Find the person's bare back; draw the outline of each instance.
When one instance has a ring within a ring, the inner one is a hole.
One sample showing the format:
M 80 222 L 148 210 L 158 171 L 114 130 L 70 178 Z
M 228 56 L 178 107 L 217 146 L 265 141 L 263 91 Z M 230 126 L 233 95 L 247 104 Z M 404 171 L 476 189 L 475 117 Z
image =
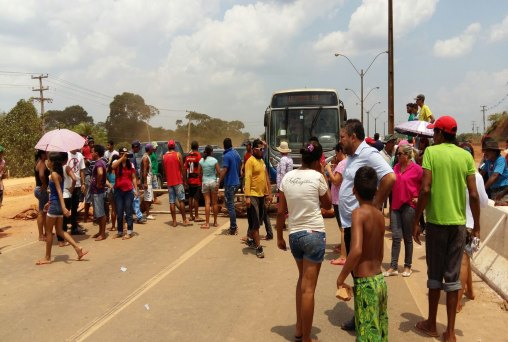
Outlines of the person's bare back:
M 373 276 L 380 273 L 384 250 L 384 229 L 385 225 L 384 218 L 380 211 L 370 203 L 361 203 L 360 207 L 354 210 L 352 214 L 352 238 L 351 245 L 352 249 L 356 247 L 361 247 L 361 253 L 360 258 L 353 271 L 354 275 L 361 278 Z

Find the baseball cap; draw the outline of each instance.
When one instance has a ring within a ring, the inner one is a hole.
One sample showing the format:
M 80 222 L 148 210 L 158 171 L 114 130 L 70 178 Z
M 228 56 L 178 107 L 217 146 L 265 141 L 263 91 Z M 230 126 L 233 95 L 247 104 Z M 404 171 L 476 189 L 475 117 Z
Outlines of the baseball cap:
M 370 145 L 372 145 L 376 142 L 375 141 L 374 139 L 370 137 L 366 137 L 365 140 L 366 143 Z
M 154 149 L 152 144 L 149 143 L 145 145 L 145 150 L 146 152 L 150 151 Z
M 425 96 L 422 94 L 420 94 L 416 96 L 415 99 L 416 100 L 425 100 Z
M 139 140 L 136 140 L 132 142 L 131 146 L 134 147 L 140 147 L 141 144 L 140 144 Z
M 443 131 L 443 132 L 454 135 L 457 133 L 457 124 L 454 118 L 450 116 L 441 116 L 441 117 L 437 119 L 434 123 L 427 125 L 427 129 L 432 129 L 436 128 Z
M 168 148 L 175 148 L 175 141 L 172 139 L 171 138 L 168 142 Z
M 128 151 L 126 147 L 120 147 L 118 151 L 120 153 L 127 153 Z

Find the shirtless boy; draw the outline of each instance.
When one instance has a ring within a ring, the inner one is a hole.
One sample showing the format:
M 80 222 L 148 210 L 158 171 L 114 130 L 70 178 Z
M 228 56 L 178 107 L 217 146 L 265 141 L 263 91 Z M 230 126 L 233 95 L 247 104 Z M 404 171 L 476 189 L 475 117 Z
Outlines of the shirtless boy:
M 384 235 L 384 218 L 381 212 L 372 203 L 377 187 L 377 179 L 375 169 L 364 165 L 356 172 L 353 191 L 358 201 L 360 206 L 352 212 L 351 248 L 343 268 L 337 279 L 337 288 L 351 287 L 343 282 L 352 271 L 354 282 L 354 298 L 355 322 L 357 341 L 388 341 L 387 288 L 381 269 L 383 257 Z

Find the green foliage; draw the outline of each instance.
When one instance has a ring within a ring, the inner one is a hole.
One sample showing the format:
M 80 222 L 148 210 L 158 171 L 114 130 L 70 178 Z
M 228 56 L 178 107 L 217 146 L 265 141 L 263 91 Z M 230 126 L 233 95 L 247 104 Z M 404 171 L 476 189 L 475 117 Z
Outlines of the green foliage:
M 213 144 L 222 146 L 224 138 L 228 137 L 232 139 L 234 145 L 239 145 L 246 139 L 250 137 L 249 133 L 244 133 L 241 131 L 244 127 L 243 122 L 236 120 L 228 122 L 217 118 L 213 118 L 205 114 L 190 112 L 186 115 L 187 122 L 180 120 L 176 121 L 177 126 L 172 137 L 173 138 L 180 141 L 184 147 L 187 145 L 189 124 L 190 119 L 190 140 L 197 140 L 200 145 Z
M 160 113 L 156 107 L 145 104 L 144 99 L 139 95 L 125 92 L 121 95 L 116 95 L 110 105 L 110 113 L 106 121 L 105 125 L 108 137 L 116 141 L 131 141 L 136 136 L 144 130 L 146 131 L 146 122 L 152 117 Z
M 91 135 L 94 139 L 95 144 L 100 144 L 105 146 L 108 140 L 107 132 L 105 127 L 103 123 L 99 122 L 98 124 L 94 125 L 90 123 L 86 122 L 81 122 L 75 126 L 70 129 L 79 134 L 85 136 Z
M 12 177 L 24 177 L 32 174 L 34 165 L 34 147 L 42 135 L 41 128 L 41 121 L 33 104 L 25 100 L 21 99 L 8 113 L 0 117 L 0 144 L 6 148 L 5 158 Z
M 481 141 L 482 135 L 478 133 L 464 133 L 457 135 L 457 141 L 462 142 L 468 142 L 472 144 L 479 144 Z
M 46 131 L 52 130 L 58 128 L 70 128 L 75 126 L 81 123 L 88 123 L 93 125 L 94 121 L 92 117 L 88 115 L 84 108 L 78 105 L 67 107 L 63 110 L 51 110 L 46 112 L 44 116 L 44 120 Z

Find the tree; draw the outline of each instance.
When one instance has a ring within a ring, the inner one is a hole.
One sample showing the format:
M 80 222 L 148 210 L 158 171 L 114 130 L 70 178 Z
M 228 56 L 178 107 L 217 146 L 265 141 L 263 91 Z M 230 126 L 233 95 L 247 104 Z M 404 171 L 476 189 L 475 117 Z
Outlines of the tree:
M 6 157 L 10 171 L 12 176 L 17 177 L 27 176 L 33 174 L 34 160 L 34 147 L 42 135 L 41 130 L 41 121 L 34 106 L 31 102 L 21 99 L 8 113 L 0 117 L 0 144 L 6 148 Z
M 53 110 L 47 111 L 44 115 L 45 120 L 44 121 L 46 130 L 50 130 L 58 128 L 70 128 L 82 122 L 92 124 L 92 126 L 94 122 L 93 117 L 89 116 L 87 112 L 84 109 L 84 108 L 78 105 L 67 107 L 63 110 Z
M 105 146 L 108 140 L 107 132 L 104 126 L 104 123 L 100 122 L 95 125 L 86 122 L 82 122 L 70 129 L 83 136 L 91 135 L 94 139 L 95 144 L 100 144 Z
M 129 141 L 143 131 L 146 131 L 146 124 L 150 118 L 158 114 L 159 110 L 153 106 L 145 104 L 144 99 L 139 95 L 125 92 L 121 95 L 116 95 L 110 105 L 110 113 L 105 124 L 109 138 L 119 141 Z

